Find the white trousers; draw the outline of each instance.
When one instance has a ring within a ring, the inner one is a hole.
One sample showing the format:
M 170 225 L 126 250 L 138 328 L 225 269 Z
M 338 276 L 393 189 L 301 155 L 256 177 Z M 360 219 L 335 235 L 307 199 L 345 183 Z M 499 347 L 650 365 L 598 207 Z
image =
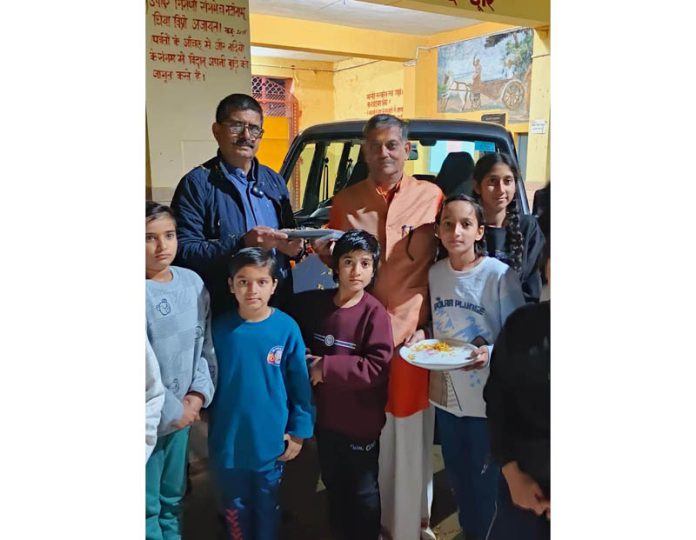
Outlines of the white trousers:
M 433 475 L 432 452 L 432 445 L 434 430 L 434 408 L 431 406 L 408 417 L 396 417 L 386 412 L 386 423 L 380 436 L 379 479 L 383 532 L 387 534 L 391 540 L 420 540 L 421 523 L 429 524 L 433 494 L 432 479 Z

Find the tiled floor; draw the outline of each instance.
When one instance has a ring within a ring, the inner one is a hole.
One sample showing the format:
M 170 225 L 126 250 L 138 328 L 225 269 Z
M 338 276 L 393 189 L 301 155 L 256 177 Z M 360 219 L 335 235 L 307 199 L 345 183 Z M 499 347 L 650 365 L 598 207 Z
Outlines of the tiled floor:
M 281 497 L 284 518 L 282 540 L 329 540 L 325 492 L 320 479 L 315 447 L 312 441 L 308 441 L 296 460 L 288 464 L 283 481 Z M 185 502 L 183 540 L 217 540 L 223 538 L 218 522 L 214 496 L 210 484 L 206 468 L 207 460 L 205 424 L 199 423 L 193 427 L 191 442 L 191 469 L 192 489 Z M 432 513 L 432 524 L 439 540 L 463 540 L 457 521 L 456 510 L 445 475 L 439 446 L 435 446 L 433 455 L 434 463 L 434 497 Z

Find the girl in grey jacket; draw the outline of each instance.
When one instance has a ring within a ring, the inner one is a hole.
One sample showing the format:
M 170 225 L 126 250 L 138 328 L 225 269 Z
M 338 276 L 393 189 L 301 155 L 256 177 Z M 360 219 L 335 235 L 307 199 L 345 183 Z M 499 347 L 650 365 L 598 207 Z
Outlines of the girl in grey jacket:
M 192 423 L 200 418 L 200 409 L 209 405 L 213 397 L 217 363 L 212 343 L 210 324 L 209 295 L 200 277 L 193 271 L 171 265 L 177 250 L 176 223 L 171 208 L 148 201 L 146 208 L 146 305 L 147 337 L 157 360 L 164 389 L 164 398 L 155 447 L 146 465 L 146 535 L 148 539 L 180 538 L 180 524 L 181 502 L 184 497 L 189 430 Z

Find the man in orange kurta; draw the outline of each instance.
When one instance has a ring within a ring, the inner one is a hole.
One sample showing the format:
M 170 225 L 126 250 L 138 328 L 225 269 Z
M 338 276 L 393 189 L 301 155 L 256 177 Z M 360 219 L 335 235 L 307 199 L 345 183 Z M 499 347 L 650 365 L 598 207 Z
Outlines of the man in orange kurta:
M 332 201 L 329 227 L 341 230 L 356 228 L 370 232 L 379 240 L 382 252 L 377 278 L 372 294 L 384 304 L 391 318 L 396 353 L 391 363 L 387 407 L 387 420 L 380 439 L 379 481 L 382 503 L 382 523 L 385 535 L 395 540 L 418 540 L 422 530 L 425 538 L 434 537 L 429 529 L 430 506 L 432 498 L 432 465 L 430 452 L 434 426 L 434 420 L 428 397 L 428 371 L 405 362 L 398 354 L 398 349 L 417 329 L 425 326 L 429 318 L 428 285 L 428 271 L 435 258 L 437 242 L 433 225 L 443 197 L 441 190 L 433 183 L 418 180 L 404 173 L 404 164 L 410 152 L 406 124 L 392 115 L 377 115 L 369 120 L 364 130 L 365 140 L 363 150 L 369 172 L 367 178 L 337 194 Z

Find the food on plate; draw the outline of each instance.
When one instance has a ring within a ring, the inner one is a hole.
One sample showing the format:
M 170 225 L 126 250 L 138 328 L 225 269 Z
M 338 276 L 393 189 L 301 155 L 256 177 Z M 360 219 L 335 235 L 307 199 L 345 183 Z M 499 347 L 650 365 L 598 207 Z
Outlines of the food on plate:
M 417 344 L 411 348 L 416 352 L 426 351 L 449 352 L 453 352 L 455 349 L 450 345 L 444 342 L 440 341 L 435 341 L 437 342 L 421 343 Z

